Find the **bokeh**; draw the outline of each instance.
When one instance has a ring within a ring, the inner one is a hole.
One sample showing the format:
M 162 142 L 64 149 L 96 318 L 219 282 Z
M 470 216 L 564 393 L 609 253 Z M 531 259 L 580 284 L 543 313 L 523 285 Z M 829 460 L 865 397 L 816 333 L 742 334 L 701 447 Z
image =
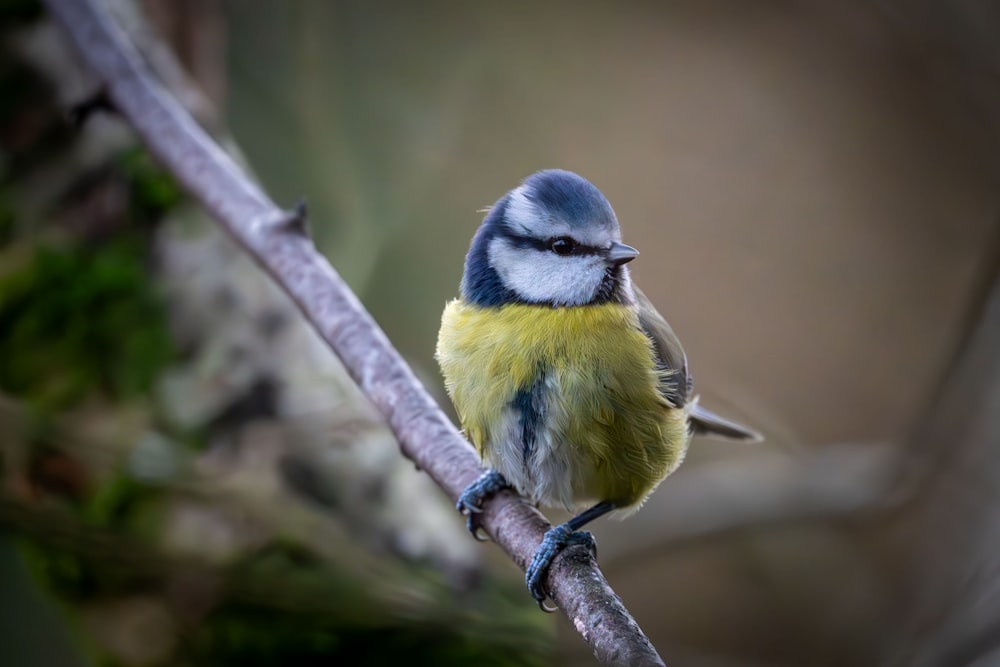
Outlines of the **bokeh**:
M 995 289 L 1000 256 L 1000 10 L 983 0 L 824 3 L 816 0 L 531 3 L 118 0 L 108 4 L 169 87 L 282 205 L 305 199 L 315 240 L 435 395 L 447 404 L 432 354 L 441 310 L 456 295 L 465 251 L 485 208 L 538 168 L 571 168 L 602 188 L 617 212 L 626 242 L 641 250 L 632 274 L 682 337 L 704 405 L 764 432 L 766 442 L 747 446 L 697 439 L 685 463 L 632 519 L 594 524 L 603 571 L 669 664 L 694 666 L 987 665 L 999 659 L 1000 571 L 996 540 L 1000 433 L 1000 293 Z M 473 543 L 443 494 L 401 457 L 385 426 L 288 301 L 175 185 L 112 114 L 98 113 L 75 128 L 64 111 L 95 92 L 97 86 L 40 5 L 3 2 L 0 126 L 0 543 L 0 639 L 18 665 L 327 664 L 349 658 L 357 664 L 593 664 L 593 659 L 569 622 L 537 612 L 515 568 L 493 546 Z

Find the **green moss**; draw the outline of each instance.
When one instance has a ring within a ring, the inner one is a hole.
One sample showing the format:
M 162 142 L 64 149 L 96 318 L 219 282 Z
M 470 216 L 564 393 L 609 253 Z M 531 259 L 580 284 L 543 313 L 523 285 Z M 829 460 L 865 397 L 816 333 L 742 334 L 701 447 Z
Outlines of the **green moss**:
M 170 664 L 255 666 L 352 664 L 357 665 L 405 664 L 411 667 L 426 665 L 479 665 L 485 667 L 526 666 L 550 664 L 552 640 L 540 627 L 538 610 L 532 609 L 531 623 L 517 621 L 514 633 L 504 606 L 491 606 L 492 615 L 457 613 L 453 620 L 413 618 L 372 599 L 362 579 L 345 578 L 294 546 L 276 545 L 261 557 L 250 557 L 228 568 L 223 586 L 206 591 L 216 601 L 207 615 L 185 631 Z M 62 600 L 73 619 L 73 604 L 136 594 L 162 595 L 164 581 L 172 581 L 171 572 L 184 573 L 181 564 L 157 559 L 152 552 L 144 557 L 109 543 L 97 550 L 98 542 L 76 554 L 24 541 L 20 550 L 33 575 Z M 100 664 L 122 665 L 99 649 L 93 655 Z
M 123 154 L 119 159 L 119 163 L 130 185 L 130 203 L 133 215 L 144 220 L 157 220 L 167 211 L 179 203 L 182 198 L 182 192 L 172 177 L 157 165 L 145 150 L 137 148 Z
M 338 664 L 367 665 L 401 664 L 409 667 L 463 665 L 494 667 L 546 664 L 542 657 L 527 648 L 519 651 L 515 646 L 470 640 L 462 635 L 461 628 L 431 628 L 393 623 L 389 618 L 383 627 L 353 627 L 349 624 L 330 623 L 320 615 L 290 613 L 276 614 L 272 611 L 241 605 L 221 608 L 194 632 L 185 646 L 184 656 L 191 664 L 238 665 L 249 667 L 266 667 L 292 664 L 301 666 Z
M 74 554 L 42 546 L 34 542 L 22 540 L 18 544 L 22 559 L 36 580 L 43 581 L 48 589 L 68 601 L 77 601 L 82 600 L 98 592 L 99 588 L 90 568 Z
M 91 524 L 109 527 L 123 527 L 127 525 L 129 517 L 141 506 L 156 500 L 158 494 L 156 489 L 140 484 L 130 477 L 122 474 L 96 487 L 87 500 L 83 513 L 84 519 Z
M 0 250 L 9 245 L 13 239 L 15 234 L 15 218 L 13 208 L 4 191 L 0 190 Z
M 68 407 L 95 389 L 122 400 L 148 392 L 156 376 L 173 355 L 163 307 L 150 284 L 138 252 L 124 241 L 96 249 L 65 249 L 39 248 L 29 266 L 0 278 L 0 388 L 39 408 L 56 409 Z

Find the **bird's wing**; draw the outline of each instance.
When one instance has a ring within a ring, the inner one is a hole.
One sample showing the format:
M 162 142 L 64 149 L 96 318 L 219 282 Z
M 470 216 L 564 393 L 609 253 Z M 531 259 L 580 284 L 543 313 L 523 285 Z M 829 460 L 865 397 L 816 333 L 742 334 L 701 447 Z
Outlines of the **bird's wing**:
M 691 428 L 695 434 L 715 436 L 727 439 L 756 442 L 762 439 L 760 434 L 739 424 L 723 418 L 698 404 L 697 397 L 693 395 L 693 377 L 690 373 L 685 353 L 678 338 L 668 323 L 639 288 L 633 285 L 637 301 L 640 326 L 652 342 L 658 367 L 667 372 L 660 384 L 660 392 L 668 402 L 677 407 L 686 407 Z
M 667 322 L 641 290 L 633 285 L 637 303 L 640 326 L 652 343 L 658 367 L 666 372 L 660 384 L 660 392 L 668 402 L 677 407 L 682 407 L 688 402 L 693 383 L 688 367 L 686 356 L 680 341 Z

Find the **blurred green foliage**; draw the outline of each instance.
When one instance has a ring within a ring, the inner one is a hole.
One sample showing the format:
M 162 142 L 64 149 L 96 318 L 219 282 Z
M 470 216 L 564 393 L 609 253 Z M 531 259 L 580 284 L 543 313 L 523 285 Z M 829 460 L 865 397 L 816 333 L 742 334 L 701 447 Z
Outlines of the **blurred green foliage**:
M 124 182 L 128 199 L 127 221 L 114 237 L 100 244 L 74 243 L 36 246 L 28 264 L 0 276 L 0 389 L 43 411 L 68 408 L 95 389 L 114 399 L 127 399 L 146 394 L 173 355 L 164 306 L 147 272 L 145 233 L 160 217 L 181 200 L 182 194 L 172 178 L 153 163 L 145 151 L 133 148 L 121 155 L 112 169 Z M 16 226 L 13 213 L 5 203 L 5 192 L 0 190 L 0 241 Z
M 44 582 L 49 591 L 57 593 L 64 602 L 72 603 L 82 601 L 102 590 L 107 592 L 108 587 L 101 584 L 96 571 L 91 569 L 76 555 L 67 551 L 48 548 L 39 543 L 28 541 L 22 541 L 17 544 L 22 558 L 36 579 Z
M 13 240 L 15 229 L 15 215 L 8 199 L 2 190 L 0 190 L 0 250 L 6 246 Z
M 168 211 L 182 200 L 183 194 L 176 182 L 169 174 L 156 164 L 145 150 L 137 147 L 125 152 L 118 161 L 118 166 L 127 180 L 129 188 L 130 214 L 135 222 L 140 224 L 157 221 Z
M 155 533 L 163 524 L 162 512 L 164 491 L 160 488 L 144 484 L 136 480 L 126 471 L 120 471 L 113 478 L 95 487 L 89 495 L 80 515 L 88 524 L 113 528 L 138 537 L 155 540 Z
M 359 665 L 406 664 L 415 667 L 422 665 L 479 665 L 487 667 L 513 665 L 543 665 L 553 643 L 548 633 L 526 630 L 538 622 L 536 609 L 530 623 L 513 611 L 509 617 L 492 619 L 458 610 L 453 618 L 441 617 L 441 605 L 431 605 L 422 619 L 373 599 L 359 581 L 317 562 L 305 563 L 295 546 L 287 550 L 277 543 L 261 554 L 245 556 L 228 568 L 222 585 L 227 595 L 209 610 L 187 609 L 184 596 L 174 598 L 175 612 L 182 618 L 194 613 L 198 620 L 183 628 L 155 627 L 163 636 L 149 639 L 175 645 L 170 664 L 261 666 L 338 664 L 338 660 Z M 34 542 L 21 542 L 20 555 L 27 568 L 65 603 L 94 609 L 114 600 L 147 599 L 163 587 L 183 580 L 185 571 L 197 577 L 183 559 L 171 560 L 126 540 L 103 538 L 113 533 L 93 533 L 87 545 L 74 538 L 75 550 L 60 549 Z M 94 646 L 90 648 L 92 664 L 121 667 L 129 664 Z
M 292 664 L 298 666 L 338 664 L 340 660 L 353 665 L 383 665 L 404 664 L 410 667 L 445 665 L 475 665 L 481 667 L 545 664 L 525 651 L 519 655 L 501 647 L 465 639 L 458 633 L 444 631 L 430 632 L 400 627 L 366 628 L 349 628 L 326 625 L 318 618 L 304 618 L 294 615 L 280 615 L 242 607 L 234 607 L 215 614 L 211 623 L 202 626 L 186 645 L 188 656 L 193 664 L 240 665 L 250 667 L 266 667 Z
M 147 279 L 141 256 L 134 244 L 126 239 L 95 248 L 80 247 L 66 248 L 38 247 L 28 266 L 0 277 L 0 388 L 43 410 L 70 407 L 95 387 L 115 398 L 126 399 L 149 391 L 155 378 L 173 355 L 162 304 Z

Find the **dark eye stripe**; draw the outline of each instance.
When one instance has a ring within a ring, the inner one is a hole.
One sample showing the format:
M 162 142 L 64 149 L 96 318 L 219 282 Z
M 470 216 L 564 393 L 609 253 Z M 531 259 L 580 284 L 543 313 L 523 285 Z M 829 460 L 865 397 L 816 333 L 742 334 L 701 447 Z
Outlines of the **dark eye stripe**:
M 504 235 L 517 248 L 533 249 L 543 251 L 552 252 L 552 244 L 558 237 L 547 239 L 539 239 L 532 236 L 509 233 Z M 571 252 L 562 256 L 596 255 L 605 251 L 601 248 L 576 243 Z

